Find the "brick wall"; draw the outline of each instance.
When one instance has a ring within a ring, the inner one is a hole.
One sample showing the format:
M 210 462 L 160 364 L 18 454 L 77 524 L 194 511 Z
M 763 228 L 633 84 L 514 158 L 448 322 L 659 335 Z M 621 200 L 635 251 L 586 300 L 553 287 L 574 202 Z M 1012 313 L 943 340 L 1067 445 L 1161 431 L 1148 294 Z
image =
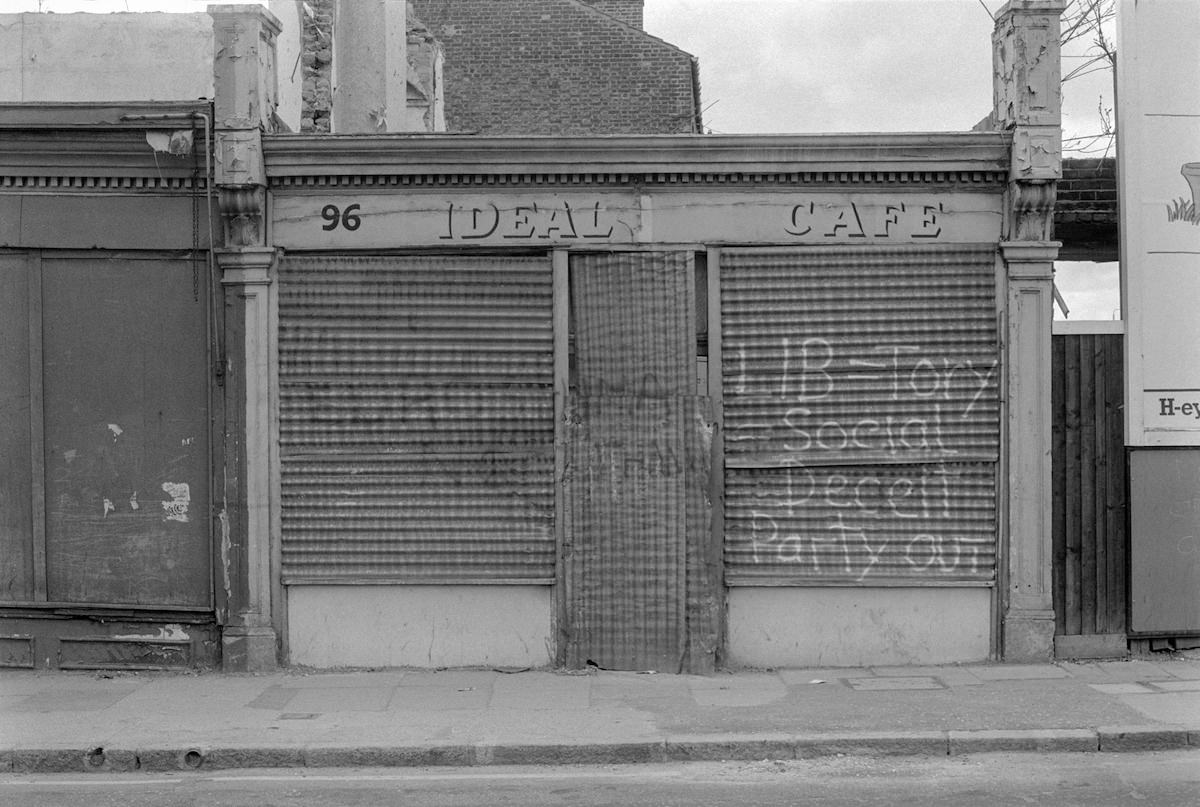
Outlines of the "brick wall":
M 1115 158 L 1101 159 L 1064 159 L 1062 179 L 1058 182 L 1054 220 L 1054 237 L 1063 242 L 1062 259 L 1081 260 L 1117 260 L 1118 204 Z
M 635 28 L 640 29 L 644 27 L 643 20 L 644 0 L 583 0 L 593 7 Z
M 445 107 L 448 130 L 489 134 L 567 135 L 684 133 L 698 131 L 698 90 L 693 57 L 674 46 L 633 28 L 578 0 L 412 0 L 416 15 L 442 44 L 445 57 Z

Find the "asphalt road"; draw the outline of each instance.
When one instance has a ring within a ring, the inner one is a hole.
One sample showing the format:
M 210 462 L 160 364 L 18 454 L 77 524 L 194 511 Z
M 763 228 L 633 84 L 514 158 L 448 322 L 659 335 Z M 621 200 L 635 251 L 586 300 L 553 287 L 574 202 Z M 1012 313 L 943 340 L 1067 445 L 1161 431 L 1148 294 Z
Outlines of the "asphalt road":
M 616 766 L 336 770 L 284 770 L 163 775 L 139 774 L 113 775 L 0 776 L 0 803 L 9 807 L 184 807 L 258 807 L 414 805 L 517 805 L 539 807 L 543 805 L 665 807 L 808 805 L 924 805 L 1038 805 L 1104 807 L 1143 804 L 1163 807 L 1200 805 L 1200 749 L 1138 754 L 994 754 L 940 758 L 879 758 L 847 757 L 791 762 L 738 762 Z

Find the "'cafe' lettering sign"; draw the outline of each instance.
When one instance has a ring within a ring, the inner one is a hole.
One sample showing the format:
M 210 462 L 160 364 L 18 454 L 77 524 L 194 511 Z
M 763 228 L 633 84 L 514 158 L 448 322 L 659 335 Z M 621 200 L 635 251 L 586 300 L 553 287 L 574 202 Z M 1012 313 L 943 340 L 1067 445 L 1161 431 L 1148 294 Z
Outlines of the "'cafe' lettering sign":
M 681 243 L 715 244 L 862 243 L 927 243 L 982 242 L 997 238 L 1001 219 L 998 197 L 976 192 L 937 196 L 923 194 L 767 193 L 597 193 L 593 194 L 533 193 L 519 191 L 495 196 L 471 194 L 436 196 L 430 193 L 317 196 L 308 194 L 276 197 L 272 210 L 276 241 L 290 248 L 381 248 L 411 246 L 551 244 L 555 245 Z

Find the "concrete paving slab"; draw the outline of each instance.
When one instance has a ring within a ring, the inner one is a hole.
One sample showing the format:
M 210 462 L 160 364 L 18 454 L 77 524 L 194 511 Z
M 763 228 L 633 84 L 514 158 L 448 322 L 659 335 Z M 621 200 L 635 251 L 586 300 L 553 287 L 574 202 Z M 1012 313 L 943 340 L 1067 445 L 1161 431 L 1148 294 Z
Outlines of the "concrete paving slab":
M 249 708 L 276 711 L 283 711 L 300 690 L 292 688 L 286 688 L 278 684 L 273 684 L 245 704 Z
M 1058 678 L 1067 678 L 1071 676 L 1066 670 L 1050 665 L 1040 665 L 999 664 L 983 666 L 969 666 L 962 668 L 983 681 L 1048 680 Z
M 915 666 L 913 667 L 877 667 L 871 668 L 875 675 L 887 677 L 932 677 L 937 679 L 948 686 L 974 686 L 983 684 L 981 679 L 965 668 L 954 666 Z
M 1200 680 L 1200 664 L 1195 661 L 1173 661 L 1155 662 L 1156 666 L 1173 677 L 1188 680 Z
M 881 677 L 848 679 L 847 683 L 851 689 L 858 691 L 938 690 L 943 689 L 943 684 L 929 676 L 904 676 L 900 677 Z
M 296 695 L 287 703 L 287 710 L 291 712 L 314 712 L 318 713 L 347 712 L 384 711 L 392 697 L 395 687 L 364 686 L 358 688 L 305 686 L 296 690 Z
M 33 694 L 26 695 L 11 706 L 12 712 L 37 712 L 41 713 L 60 712 L 69 712 L 73 713 L 99 711 L 109 708 L 135 692 L 136 687 L 124 687 L 117 689 L 112 688 L 81 690 L 57 690 L 49 697 Z
M 488 687 L 502 675 L 490 670 L 440 670 L 432 672 L 419 672 L 413 671 L 401 676 L 397 682 L 397 686 L 408 688 L 448 688 L 453 689 L 473 687 Z
M 1099 667 L 1096 662 L 1057 662 L 1057 666 L 1067 672 L 1070 677 L 1083 681 L 1099 683 L 1111 683 L 1114 679 L 1104 670 Z
M 1155 681 L 1150 685 L 1154 688 L 1165 691 L 1185 692 L 1196 691 L 1200 691 L 1200 680 L 1174 680 L 1172 681 Z
M 302 688 L 313 686 L 324 688 L 358 688 L 364 686 L 389 687 L 398 686 L 407 682 L 410 677 L 403 671 L 369 671 L 338 673 L 326 673 L 318 671 L 307 671 L 299 672 L 288 670 L 273 676 L 274 682 L 281 686 L 293 688 Z M 424 681 L 429 677 L 421 674 L 417 679 Z
M 1157 664 L 1142 660 L 1126 660 L 1124 661 L 1105 661 L 1097 662 L 1096 666 L 1115 680 L 1122 681 L 1142 681 L 1173 678 L 1173 676 Z
M 488 707 L 492 697 L 492 687 L 490 681 L 476 686 L 440 687 L 399 687 L 394 690 L 389 706 L 389 710 L 406 713 L 451 710 L 469 710 L 484 709 Z
M 561 676 L 548 673 L 533 672 L 521 675 L 500 675 L 494 679 L 491 706 L 498 709 L 518 709 L 542 711 L 566 710 L 571 711 L 585 709 L 590 705 L 590 694 L 591 678 L 584 676 Z
M 836 753 L 947 754 L 954 750 L 1096 750 L 1101 744 L 1096 725 L 1106 726 L 1105 750 L 1139 750 L 1200 742 L 1200 679 L 1181 666 L 1163 680 L 1118 680 L 1091 664 L 1077 668 L 1048 665 L 892 666 L 849 676 L 850 669 L 796 669 L 778 672 L 742 671 L 704 677 L 605 672 L 574 675 L 541 671 L 511 675 L 482 670 L 331 673 L 332 686 L 322 686 L 324 674 L 218 675 L 120 675 L 111 680 L 64 673 L 0 677 L 0 769 L 54 769 L 101 772 L 128 769 L 143 758 L 164 770 L 190 771 L 185 754 L 197 750 L 202 766 L 239 767 L 278 761 L 287 764 L 426 764 L 462 759 L 469 764 L 496 764 L 507 759 L 642 761 L 649 758 L 794 758 Z M 52 702 L 73 692 L 91 697 L 79 711 L 14 711 L 10 706 L 28 701 Z M 946 687 L 951 672 L 974 677 L 978 684 Z M 95 695 L 134 691 L 97 710 Z M 865 681 L 872 689 L 851 689 L 845 679 Z M 11 680 L 19 683 L 19 697 L 1 686 Z M 977 669 L 1006 676 L 988 680 Z M 1200 670 L 1200 659 L 1186 663 Z
M 596 705 L 615 700 L 637 702 L 648 700 L 660 700 L 691 699 L 691 692 L 689 682 L 694 676 L 659 674 L 653 675 L 604 671 L 592 677 L 590 689 L 592 705 Z
M 775 674 L 788 686 L 805 685 L 814 680 L 833 681 L 839 681 L 849 678 L 859 678 L 868 677 L 873 674 L 869 668 L 808 668 L 806 669 L 781 669 Z
M 717 707 L 737 707 L 766 705 L 780 700 L 788 694 L 787 688 L 779 677 L 774 674 L 752 673 L 733 676 L 716 676 L 712 678 L 693 678 L 688 681 L 693 700 L 700 706 Z
M 1116 695 L 1147 694 L 1151 694 L 1155 691 L 1148 686 L 1136 683 L 1119 683 L 1097 684 L 1088 684 L 1094 690 L 1105 694 Z
M 1200 692 L 1157 692 L 1152 694 L 1130 694 L 1118 696 L 1119 701 L 1135 710 L 1143 716 L 1157 722 L 1169 724 L 1184 725 L 1190 728 L 1200 728 Z

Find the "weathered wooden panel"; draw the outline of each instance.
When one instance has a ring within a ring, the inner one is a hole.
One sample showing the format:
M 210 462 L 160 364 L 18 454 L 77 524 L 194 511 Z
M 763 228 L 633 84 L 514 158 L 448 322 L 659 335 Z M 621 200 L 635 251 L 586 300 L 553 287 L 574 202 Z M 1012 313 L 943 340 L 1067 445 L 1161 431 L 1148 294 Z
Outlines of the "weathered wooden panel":
M 199 199 L 190 194 L 171 195 L 77 196 L 68 194 L 50 195 L 27 194 L 21 198 L 21 228 L 17 245 L 30 248 L 184 249 L 208 248 L 208 227 L 202 188 Z
M 215 667 L 220 661 L 220 631 L 211 613 L 179 609 L 162 610 L 89 607 L 85 617 L 79 607 L 9 609 L 0 624 L 0 666 L 41 669 L 194 669 Z
M 0 255 L 0 559 L 0 601 L 32 600 L 34 593 L 34 571 L 31 444 L 30 337 L 29 315 L 30 299 L 28 259 L 21 255 Z
M 1125 633 L 1128 602 L 1126 571 L 1129 548 L 1127 497 L 1127 463 L 1123 429 L 1123 337 L 1118 334 L 1056 334 L 1052 341 L 1053 585 L 1057 635 L 1064 636 L 1117 636 Z M 1063 648 L 1085 648 L 1091 645 L 1063 643 Z M 1106 640 L 1101 650 L 1114 642 Z
M 60 638 L 58 668 L 63 669 L 179 669 L 193 666 L 192 645 L 188 639 L 169 641 L 146 638 L 86 637 L 86 638 Z
M 25 636 L 10 636 L 0 637 L 0 667 L 35 668 L 33 636 Z
M 189 261 L 88 258 L 43 260 L 43 298 L 47 579 L 49 600 L 58 602 L 209 607 L 212 601 L 209 487 L 207 316 L 205 272 Z

